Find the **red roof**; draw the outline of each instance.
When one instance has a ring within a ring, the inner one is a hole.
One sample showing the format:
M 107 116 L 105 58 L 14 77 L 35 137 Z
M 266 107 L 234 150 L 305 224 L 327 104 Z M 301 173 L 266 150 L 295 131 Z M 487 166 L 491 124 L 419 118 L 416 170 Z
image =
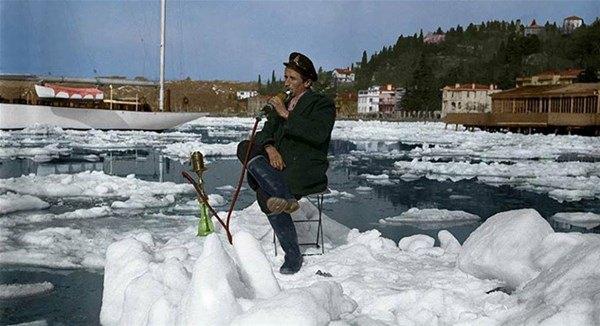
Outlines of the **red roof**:
M 449 85 L 444 87 L 443 89 L 450 90 L 490 90 L 490 85 L 486 85 L 473 83 L 465 83 L 467 84 L 463 84 Z M 496 89 L 494 85 L 492 89 Z
M 350 69 L 346 68 L 337 68 L 334 70 L 340 74 L 343 74 L 348 75 L 352 74 L 352 71 Z
M 583 70 L 584 69 L 568 68 L 570 69 L 560 70 L 557 69 L 544 71 L 538 74 L 534 75 L 535 76 L 539 78 L 540 77 L 544 77 L 559 76 L 576 78 Z

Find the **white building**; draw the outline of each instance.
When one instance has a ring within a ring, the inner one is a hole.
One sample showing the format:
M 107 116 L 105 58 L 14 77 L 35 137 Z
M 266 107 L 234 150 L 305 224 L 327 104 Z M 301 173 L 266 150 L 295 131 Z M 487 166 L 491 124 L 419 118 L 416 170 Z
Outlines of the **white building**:
M 579 17 L 575 16 L 572 16 L 565 18 L 563 22 L 563 31 L 566 33 L 571 33 L 576 29 L 582 26 L 583 24 L 583 19 Z
M 337 84 L 342 83 L 353 83 L 355 80 L 355 73 L 350 69 L 352 68 L 337 68 L 332 72 L 332 76 L 333 82 Z
M 453 86 L 445 86 L 442 90 L 442 117 L 445 117 L 449 113 L 480 113 L 491 112 L 491 95 L 500 91 L 496 85 L 485 85 L 470 83 L 472 84 L 456 84 Z
M 380 86 L 372 86 L 365 90 L 360 90 L 358 93 L 358 101 L 357 112 L 360 114 L 371 113 L 375 113 L 379 112 L 379 102 Z
M 258 94 L 258 92 L 253 90 L 251 91 L 237 91 L 236 94 L 237 99 L 240 100 L 246 99 L 257 96 Z

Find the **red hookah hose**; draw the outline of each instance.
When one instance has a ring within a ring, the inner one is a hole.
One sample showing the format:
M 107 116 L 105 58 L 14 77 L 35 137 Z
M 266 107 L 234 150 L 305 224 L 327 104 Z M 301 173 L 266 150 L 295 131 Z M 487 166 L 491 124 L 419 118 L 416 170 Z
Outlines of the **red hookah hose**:
M 248 161 L 250 154 L 254 141 L 254 137 L 260 118 L 256 118 L 249 140 L 249 144 L 246 151 L 245 157 L 243 163 L 241 174 L 239 179 L 237 187 L 234 193 L 228 213 L 226 221 L 226 229 L 229 230 L 230 221 L 232 213 L 240 191 L 245 175 Z

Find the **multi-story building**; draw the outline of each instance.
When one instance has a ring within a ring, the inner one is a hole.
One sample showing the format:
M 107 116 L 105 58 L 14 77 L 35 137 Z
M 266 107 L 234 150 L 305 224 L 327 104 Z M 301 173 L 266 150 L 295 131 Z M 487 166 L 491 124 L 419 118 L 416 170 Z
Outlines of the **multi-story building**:
M 574 69 L 570 69 L 562 70 L 549 70 L 532 76 L 520 77 L 516 79 L 517 83 L 517 87 L 528 86 L 560 85 L 566 85 L 574 83 L 577 79 L 579 75 L 583 70 L 581 69 Z
M 484 85 L 472 83 L 470 84 L 456 84 L 453 86 L 445 86 L 442 90 L 442 117 L 445 117 L 449 113 L 485 113 L 491 111 L 491 95 L 500 91 L 496 85 Z
M 355 80 L 355 74 L 352 70 L 351 68 L 337 68 L 333 70 L 332 75 L 332 82 L 336 84 L 349 83 L 353 83 Z
M 395 88 L 389 84 L 384 86 L 380 86 L 379 99 L 379 112 L 386 114 L 393 113 L 396 104 L 395 93 Z
M 377 113 L 379 110 L 379 98 L 380 86 L 372 86 L 365 90 L 360 90 L 358 93 L 358 101 L 357 110 L 359 114 Z
M 564 33 L 570 34 L 571 33 L 576 29 L 582 26 L 583 24 L 583 19 L 579 17 L 575 16 L 568 16 L 570 17 L 566 17 L 563 21 L 563 29 Z

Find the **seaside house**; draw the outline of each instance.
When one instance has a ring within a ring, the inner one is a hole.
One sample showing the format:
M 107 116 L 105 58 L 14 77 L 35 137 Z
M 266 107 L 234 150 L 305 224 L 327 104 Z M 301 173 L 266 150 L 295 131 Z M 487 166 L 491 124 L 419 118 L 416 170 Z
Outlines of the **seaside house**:
M 332 75 L 332 82 L 336 85 L 347 83 L 353 83 L 355 80 L 355 74 L 352 70 L 351 68 L 337 68 L 333 70 Z
M 568 16 L 570 17 L 566 17 L 563 21 L 563 32 L 567 34 L 571 33 L 576 29 L 582 26 L 583 24 L 583 19 L 579 17 L 575 16 Z
M 246 90 L 242 91 L 238 91 L 236 92 L 236 96 L 238 100 L 242 100 L 257 96 L 258 94 L 258 92 L 254 90 Z
M 577 79 L 579 75 L 584 70 L 571 68 L 564 70 L 548 70 L 532 76 L 520 77 L 516 79 L 517 83 L 517 87 L 530 86 L 558 85 L 566 85 L 574 83 Z
M 441 116 L 444 117 L 450 113 L 485 113 L 491 111 L 491 95 L 500 91 L 495 84 L 486 85 L 471 83 L 469 84 L 456 84 L 453 86 L 445 86 L 442 90 L 442 109 Z
M 537 35 L 539 35 L 543 33 L 545 29 L 544 26 L 541 26 L 537 24 L 535 19 L 533 19 L 530 25 L 525 27 L 524 32 L 524 36 Z

